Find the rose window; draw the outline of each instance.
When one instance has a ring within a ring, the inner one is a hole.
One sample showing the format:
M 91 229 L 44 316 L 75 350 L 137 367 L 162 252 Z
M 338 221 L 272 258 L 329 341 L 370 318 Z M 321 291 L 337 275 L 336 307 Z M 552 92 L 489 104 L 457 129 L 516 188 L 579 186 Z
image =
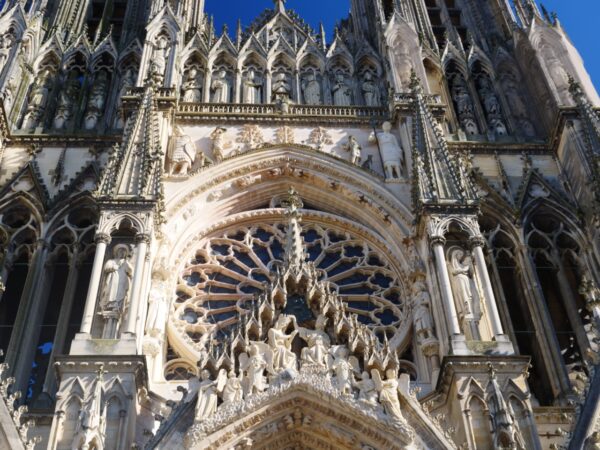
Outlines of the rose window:
M 196 350 L 202 348 L 210 337 L 219 340 L 230 335 L 242 317 L 249 313 L 256 298 L 274 279 L 277 267 L 283 265 L 286 237 L 286 222 L 266 224 L 236 228 L 219 236 L 204 239 L 195 254 L 185 267 L 178 281 L 173 317 L 176 327 L 185 333 Z M 406 317 L 398 276 L 392 269 L 388 261 L 369 244 L 346 231 L 323 227 L 317 224 L 305 224 L 302 229 L 307 261 L 311 261 L 316 268 L 319 279 L 327 282 L 346 304 L 348 312 L 356 314 L 359 321 L 372 328 L 380 339 L 391 338 L 401 329 Z

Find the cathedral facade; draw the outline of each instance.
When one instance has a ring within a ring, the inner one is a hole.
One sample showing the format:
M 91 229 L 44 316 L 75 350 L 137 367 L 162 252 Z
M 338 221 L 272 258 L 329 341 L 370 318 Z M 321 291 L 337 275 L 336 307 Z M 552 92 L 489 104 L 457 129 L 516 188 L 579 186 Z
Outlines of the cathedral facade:
M 202 0 L 6 0 L 0 10 L 0 346 L 0 448 L 48 450 L 179 449 L 534 450 L 600 448 L 600 194 L 600 100 L 581 59 L 558 19 L 531 0 L 354 0 L 333 33 L 314 29 L 280 0 L 244 28 L 216 30 Z

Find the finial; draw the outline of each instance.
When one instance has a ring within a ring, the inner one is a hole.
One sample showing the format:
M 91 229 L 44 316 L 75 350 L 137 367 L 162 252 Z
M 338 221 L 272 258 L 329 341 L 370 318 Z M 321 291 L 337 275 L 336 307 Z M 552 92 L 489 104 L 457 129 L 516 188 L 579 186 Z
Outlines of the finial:
M 285 1 L 287 0 L 273 0 L 275 5 L 275 10 L 278 12 L 285 12 Z

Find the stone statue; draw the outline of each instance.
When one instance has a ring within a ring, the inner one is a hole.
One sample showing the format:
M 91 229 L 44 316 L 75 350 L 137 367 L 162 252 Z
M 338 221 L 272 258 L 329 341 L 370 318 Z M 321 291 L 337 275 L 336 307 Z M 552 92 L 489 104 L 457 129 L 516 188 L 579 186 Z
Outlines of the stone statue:
M 2 98 L 7 115 L 10 113 L 14 99 L 14 97 L 17 87 L 17 83 L 16 78 L 13 74 L 9 79 L 6 85 L 2 94 Z
M 299 327 L 299 336 L 309 345 L 301 350 L 301 357 L 303 364 L 318 365 L 316 366 L 327 367 L 330 343 L 330 339 L 325 330 L 327 321 L 327 317 L 322 314 L 317 317 L 314 330 Z
M 366 403 L 372 406 L 376 406 L 377 404 L 378 393 L 374 381 L 370 377 L 368 371 L 363 371 L 360 380 L 354 382 L 354 386 L 359 389 L 358 401 Z
M 455 292 L 455 299 L 458 312 L 460 318 L 468 323 L 471 329 L 473 339 L 478 339 L 478 331 L 475 322 L 476 318 L 474 309 L 475 303 L 474 294 L 472 286 L 472 262 L 471 258 L 464 250 L 459 248 L 454 250 L 451 254 L 451 273 L 453 277 Z
M 286 371 L 290 373 L 295 373 L 297 369 L 296 362 L 296 356 L 291 349 L 291 345 L 294 338 L 298 333 L 298 329 L 289 334 L 285 334 L 290 323 L 296 325 L 296 321 L 294 316 L 288 316 L 281 313 L 274 325 L 268 332 L 268 341 L 273 353 L 273 371 L 276 374 Z
M 166 283 L 163 281 L 155 281 L 156 285 L 150 290 L 149 297 L 149 302 L 145 330 L 146 334 L 153 337 L 157 337 L 161 335 L 165 326 L 169 308 L 166 293 Z
M 384 122 L 382 126 L 382 132 L 373 132 L 369 138 L 369 141 L 373 143 L 378 143 L 383 163 L 386 178 L 391 179 L 402 179 L 402 166 L 404 166 L 404 152 L 395 136 L 391 133 L 392 125 L 388 122 Z
M 349 134 L 348 141 L 344 146 L 344 149 L 350 153 L 350 161 L 352 164 L 359 165 L 361 164 L 362 152 L 362 148 L 354 136 L 350 135 Z
M 349 356 L 349 351 L 347 347 L 340 345 L 331 348 L 330 353 L 334 359 L 331 365 L 336 377 L 335 381 L 336 385 L 341 392 L 348 395 L 352 394 L 353 384 L 353 372 L 358 371 L 358 361 L 355 357 Z
M 227 380 L 223 389 L 222 395 L 223 405 L 237 404 L 243 400 L 243 390 L 241 380 L 236 375 L 233 370 L 229 372 Z
M 224 136 L 227 130 L 227 129 L 222 127 L 218 127 L 211 133 L 210 138 L 212 141 L 212 150 L 213 158 L 215 162 L 219 162 L 223 160 L 225 155 L 224 154 L 225 149 L 231 146 L 231 143 L 226 143 Z
M 382 380 L 379 371 L 374 368 L 371 372 L 374 383 L 376 388 L 379 393 L 379 401 L 383 407 L 385 412 L 393 423 L 394 422 L 403 424 L 405 422 L 401 410 L 399 395 L 400 391 L 397 373 L 396 369 L 388 369 L 386 372 L 386 380 Z
M 159 36 L 154 47 L 150 64 L 150 70 L 149 72 L 150 76 L 155 77 L 161 83 L 164 79 L 167 66 L 167 62 L 169 57 L 168 39 L 164 36 Z
M 74 449 L 88 448 L 91 439 L 99 433 L 102 423 L 102 380 L 104 372 L 102 368 L 98 371 L 89 389 L 89 394 L 81 406 L 75 431 L 72 447 Z
M 249 347 L 248 354 L 244 353 L 240 354 L 239 361 L 240 365 L 240 369 L 244 374 L 242 382 L 244 389 L 245 398 L 257 392 L 263 392 L 267 387 L 266 377 L 264 375 L 265 370 L 272 367 L 268 360 L 272 361 L 272 351 L 268 344 L 260 342 L 252 342 Z
M 40 124 L 43 115 L 46 109 L 48 101 L 50 85 L 52 77 L 50 71 L 46 70 L 39 75 L 34 82 L 28 101 L 27 112 L 24 119 L 23 127 L 27 129 L 33 129 Z
M 129 67 L 124 74 L 121 79 L 118 102 L 117 112 L 116 127 L 119 128 L 123 128 L 124 124 L 123 116 L 120 110 L 122 105 L 123 99 L 129 89 L 134 86 L 136 81 L 136 77 L 134 71 Z
M 303 95 L 305 103 L 311 105 L 319 105 L 322 103 L 321 94 L 321 86 L 314 72 L 310 72 L 303 81 L 302 86 Z
M 273 94 L 275 99 L 282 101 L 285 99 L 289 99 L 291 92 L 291 86 L 285 73 L 281 72 L 276 75 L 273 81 Z
M 202 75 L 195 68 L 191 68 L 188 73 L 186 80 L 182 85 L 183 95 L 182 101 L 188 103 L 197 103 L 202 101 Z
M 109 86 L 108 75 L 106 71 L 103 70 L 99 72 L 91 90 L 87 106 L 87 110 L 85 120 L 85 127 L 87 130 L 91 130 L 95 128 L 98 122 L 98 120 L 103 114 L 106 101 L 106 98 Z
M 496 115 L 500 114 L 501 110 L 499 101 L 495 93 L 492 85 L 490 81 L 487 77 L 483 76 L 479 80 L 479 92 L 483 100 L 484 107 L 487 114 Z
M 226 70 L 221 70 L 214 76 L 211 85 L 211 90 L 212 94 L 211 101 L 214 103 L 230 103 L 230 88 Z
M 363 95 L 365 102 L 366 106 L 375 107 L 380 106 L 380 92 L 375 81 L 374 82 L 373 77 L 370 71 L 366 71 L 363 77 L 362 88 Z
M 0 37 L 0 71 L 3 70 L 8 60 L 10 54 L 12 43 L 12 38 L 9 33 L 4 35 Z
M 170 168 L 170 175 L 187 175 L 195 162 L 197 152 L 196 147 L 192 140 L 188 135 L 184 134 L 182 129 L 177 125 L 175 132 L 175 142 Z
M 123 310 L 128 298 L 133 269 L 128 259 L 129 255 L 129 246 L 122 244 L 118 244 L 113 251 L 113 258 L 108 260 L 104 267 L 104 287 L 100 302 L 100 315 L 105 319 L 105 323 L 103 333 L 103 339 L 113 339 L 117 337 L 118 325 L 123 314 Z
M 202 370 L 201 375 L 201 380 L 198 391 L 198 396 L 195 413 L 195 422 L 200 422 L 216 413 L 218 402 L 218 395 L 223 389 L 227 379 L 226 372 L 222 368 L 217 377 L 217 380 L 213 381 L 210 379 L 211 375 L 208 370 Z
M 69 76 L 59 95 L 58 104 L 55 115 L 54 122 L 54 128 L 58 130 L 63 129 L 72 116 L 73 112 L 73 107 L 75 106 L 79 96 L 80 86 L 81 86 L 76 72 L 72 71 Z
M 332 91 L 333 91 L 333 99 L 334 105 L 339 106 L 350 106 L 352 102 L 352 96 L 350 87 L 346 83 L 344 74 L 342 72 L 338 72 L 335 76 L 335 78 Z
M 430 297 L 424 282 L 420 281 L 417 281 L 413 284 L 412 291 L 413 321 L 415 333 L 419 342 L 434 338 L 434 325 L 430 309 Z
M 474 107 L 465 81 L 459 76 L 455 76 L 453 80 L 452 87 L 452 96 L 455 102 L 456 102 L 458 115 L 461 116 L 465 114 L 474 115 Z
M 598 431 L 594 431 L 585 441 L 583 450 L 600 450 L 600 432 Z
M 247 74 L 243 81 L 244 103 L 251 104 L 260 104 L 262 101 L 262 80 L 260 76 L 252 69 L 250 69 Z

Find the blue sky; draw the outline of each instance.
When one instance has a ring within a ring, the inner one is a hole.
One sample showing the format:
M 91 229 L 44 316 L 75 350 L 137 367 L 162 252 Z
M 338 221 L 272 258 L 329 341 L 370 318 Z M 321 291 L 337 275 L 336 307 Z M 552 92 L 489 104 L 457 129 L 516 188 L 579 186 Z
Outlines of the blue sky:
M 544 5 L 551 11 L 555 10 L 572 40 L 581 53 L 588 69 L 596 86 L 600 90 L 600 51 L 598 47 L 598 21 L 600 17 L 600 0 L 543 0 Z M 273 0 L 206 0 L 206 8 L 208 13 L 214 15 L 217 28 L 220 32 L 223 23 L 227 23 L 234 34 L 237 19 L 241 17 L 243 25 L 247 25 L 266 8 L 273 8 Z M 348 15 L 350 0 L 287 0 L 287 7 L 294 9 L 309 23 L 316 29 L 320 21 L 324 23 L 326 31 L 330 36 L 336 22 Z

